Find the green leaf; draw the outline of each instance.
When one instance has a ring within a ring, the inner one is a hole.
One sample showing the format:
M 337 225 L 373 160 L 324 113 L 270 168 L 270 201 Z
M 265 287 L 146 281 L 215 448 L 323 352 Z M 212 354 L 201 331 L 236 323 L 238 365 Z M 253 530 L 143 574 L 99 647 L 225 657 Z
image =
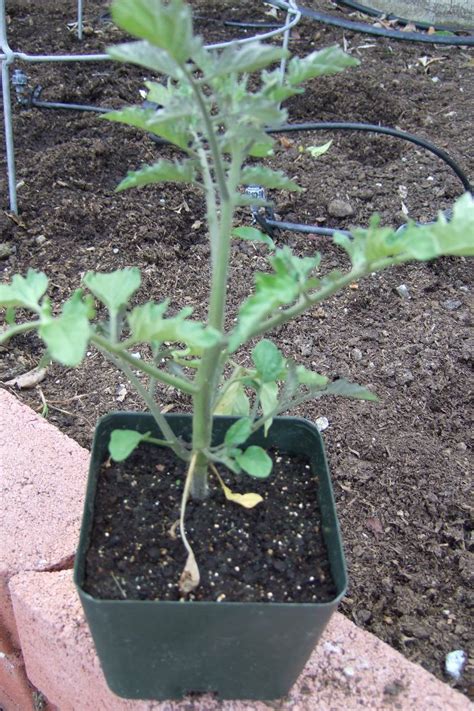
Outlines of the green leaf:
M 150 432 L 143 434 L 134 430 L 122 429 L 124 430 L 113 430 L 111 434 L 108 447 L 111 457 L 116 461 L 123 461 L 133 452 L 136 447 L 150 435 Z
M 256 71 L 268 66 L 288 56 L 288 51 L 281 47 L 277 47 L 255 41 L 239 47 L 231 45 L 223 50 L 219 56 L 219 61 L 209 77 L 211 79 L 215 77 L 228 75 L 230 72 L 235 73 L 248 73 Z
M 250 411 L 250 404 L 243 385 L 239 380 L 230 384 L 226 389 L 222 396 L 218 400 L 213 414 L 220 415 L 225 415 L 243 417 L 249 416 Z
M 466 193 L 454 203 L 452 219 L 448 222 L 441 213 L 436 223 L 420 226 L 410 225 L 402 234 L 404 251 L 417 260 L 429 260 L 441 256 L 474 256 L 474 198 L 470 193 Z
M 196 40 L 193 36 L 191 8 L 182 0 L 171 0 L 166 4 L 158 0 L 114 0 L 111 7 L 113 18 L 117 25 L 134 36 L 143 39 L 164 50 L 177 61 L 184 62 L 190 57 L 196 47 Z
M 307 369 L 304 366 L 300 365 L 296 367 L 296 372 L 298 383 L 306 386 L 312 388 L 322 389 L 328 384 L 329 380 L 327 377 L 320 374 Z
M 246 185 L 260 185 L 269 188 L 282 189 L 290 191 L 296 191 L 301 192 L 302 190 L 296 183 L 289 178 L 281 170 L 273 170 L 264 166 L 248 166 L 242 169 L 241 180 L 241 184 Z
M 110 273 L 88 272 L 84 277 L 84 283 L 94 296 L 106 306 L 110 312 L 116 314 L 127 305 L 130 299 L 140 286 L 141 281 L 140 270 L 135 267 L 116 270 Z
M 116 193 L 132 187 L 138 187 L 161 182 L 193 183 L 195 178 L 195 173 L 194 162 L 189 160 L 180 162 L 176 161 L 172 162 L 162 159 L 156 163 L 142 168 L 136 171 L 129 172 L 116 188 Z
M 357 399 L 373 401 L 378 401 L 377 395 L 373 393 L 366 388 L 357 384 L 351 383 L 343 379 L 339 379 L 330 383 L 325 390 L 325 394 L 330 395 L 334 395 Z
M 108 54 L 113 60 L 125 63 L 131 63 L 151 70 L 157 73 L 177 79 L 182 78 L 182 72 L 179 66 L 167 52 L 151 45 L 147 42 L 138 41 L 126 43 L 108 48 Z M 104 116 L 108 117 L 108 113 Z
M 48 284 L 48 279 L 45 274 L 29 268 L 26 277 L 16 274 L 12 277 L 11 284 L 4 284 L 0 285 L 0 306 L 8 308 L 15 307 L 23 307 L 37 312 L 39 308 L 39 301 L 46 291 Z
M 316 158 L 322 155 L 328 151 L 334 141 L 331 140 L 326 143 L 319 146 L 307 146 L 305 151 L 311 155 L 311 157 Z
M 271 249 L 275 250 L 275 244 L 270 236 L 257 229 L 253 227 L 247 226 L 242 227 L 238 227 L 233 230 L 232 235 L 241 239 L 252 241 L 261 242 L 267 244 Z
M 251 418 L 245 417 L 236 421 L 227 431 L 224 440 L 224 444 L 228 447 L 236 446 L 245 442 L 251 434 L 252 426 Z
M 263 339 L 252 349 L 252 360 L 263 383 L 273 381 L 279 376 L 285 365 L 285 360 L 281 352 L 273 342 L 267 339 Z
M 195 353 L 199 353 L 200 349 L 210 348 L 217 344 L 222 336 L 218 331 L 197 321 L 188 320 L 189 310 L 183 310 L 173 317 L 163 318 L 168 305 L 168 300 L 160 304 L 149 302 L 141 306 L 135 307 L 128 316 L 133 342 L 182 342 L 192 348 Z
M 297 85 L 315 77 L 337 73 L 349 67 L 358 66 L 360 62 L 347 54 L 338 46 L 335 45 L 312 53 L 304 58 L 293 57 L 288 64 L 286 79 L 291 85 Z
M 147 97 L 148 101 L 155 103 L 160 107 L 166 107 L 170 103 L 174 96 L 174 92 L 170 88 L 159 82 L 153 81 L 144 81 L 145 85 L 148 89 L 148 93 Z
M 90 335 L 89 317 L 91 316 L 91 304 L 89 299 L 83 299 L 82 290 L 78 289 L 69 300 L 64 303 L 61 316 L 42 323 L 38 330 L 39 334 L 46 344 L 51 358 L 66 366 L 72 367 L 78 365 L 84 358 Z
M 264 478 L 268 477 L 272 469 L 272 461 L 264 449 L 258 446 L 250 446 L 244 451 L 236 456 L 235 458 L 237 462 L 244 471 L 256 478 Z
M 277 382 L 267 382 L 262 384 L 259 393 L 260 401 L 264 417 L 267 416 L 274 411 L 278 403 L 278 393 L 279 391 Z M 269 419 L 264 422 L 264 432 L 266 436 L 272 423 L 272 418 Z
M 163 109 L 159 110 L 147 109 L 135 106 L 124 109 L 111 112 L 103 115 L 102 118 L 134 127 L 148 132 L 158 136 L 176 145 L 184 150 L 186 150 L 192 138 L 189 129 L 189 111 L 181 111 L 176 113 L 171 110 Z M 169 161 L 163 161 L 165 164 Z

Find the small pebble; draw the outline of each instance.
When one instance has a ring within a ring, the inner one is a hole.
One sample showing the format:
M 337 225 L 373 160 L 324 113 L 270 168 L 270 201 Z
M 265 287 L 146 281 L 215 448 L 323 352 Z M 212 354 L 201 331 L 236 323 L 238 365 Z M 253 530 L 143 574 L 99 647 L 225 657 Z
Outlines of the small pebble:
M 458 309 L 462 306 L 462 302 L 460 300 L 456 299 L 449 299 L 441 303 L 443 308 L 449 311 L 453 311 Z
M 456 650 L 451 652 L 446 655 L 445 664 L 445 670 L 447 674 L 457 681 L 461 678 L 463 671 L 467 661 L 467 654 L 462 650 Z
M 399 296 L 403 298 L 408 299 L 410 298 L 410 293 L 408 288 L 405 284 L 401 284 L 395 289 Z
M 329 422 L 327 418 L 323 416 L 317 418 L 315 423 L 318 430 L 321 432 L 325 430 L 329 427 Z
M 351 353 L 351 356 L 354 361 L 358 362 L 362 360 L 363 356 L 362 351 L 358 348 L 354 348 Z
M 330 216 L 337 217 L 348 217 L 353 216 L 355 212 L 351 204 L 346 200 L 337 198 L 329 202 L 327 209 Z
M 40 245 L 44 244 L 44 243 L 46 240 L 47 239 L 45 235 L 41 234 L 35 238 L 35 240 L 36 244 Z

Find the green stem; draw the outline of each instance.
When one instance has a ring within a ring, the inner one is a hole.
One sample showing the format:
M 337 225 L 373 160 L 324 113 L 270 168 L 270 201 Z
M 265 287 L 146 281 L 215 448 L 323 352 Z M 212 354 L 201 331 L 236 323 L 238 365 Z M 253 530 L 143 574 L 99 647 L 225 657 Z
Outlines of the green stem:
M 169 425 L 155 400 L 133 372 L 127 363 L 121 361 L 120 356 L 117 356 L 105 349 L 98 346 L 99 351 L 118 368 L 123 372 L 145 403 L 156 421 L 167 441 L 168 446 L 174 451 L 177 456 L 184 460 L 189 460 L 189 455 Z
M 179 65 L 184 74 L 195 95 L 206 129 L 206 137 L 209 143 L 213 160 L 220 196 L 223 201 L 229 200 L 229 192 L 227 184 L 221 155 L 217 143 L 215 131 L 212 122 L 210 114 L 207 108 L 204 95 L 185 64 Z
M 208 492 L 208 480 L 207 459 L 203 452 L 210 447 L 212 435 L 213 411 L 213 400 L 222 369 L 222 342 L 203 353 L 196 379 L 198 391 L 193 398 L 193 451 L 198 453 L 191 491 L 193 498 L 201 499 L 206 497 Z M 232 225 L 235 206 L 234 199 L 228 196 L 234 194 L 240 173 L 242 158 L 241 152 L 236 152 L 233 156 L 227 184 L 226 197 L 220 192 L 221 210 L 219 222 L 219 232 L 212 267 L 211 289 L 208 318 L 208 324 L 222 333 L 224 329 Z M 212 206 L 212 196 L 209 196 L 208 209 Z
M 94 332 L 90 339 L 92 343 L 104 350 L 117 356 L 122 360 L 155 379 L 184 392 L 192 395 L 197 392 L 197 387 L 194 383 L 183 378 L 174 376 L 156 368 L 150 364 L 146 363 L 139 359 L 135 358 L 123 348 L 121 344 L 115 345 L 105 338 Z
M 36 321 L 28 322 L 10 327 L 0 331 L 0 344 L 5 343 L 12 337 L 29 331 L 38 328 L 41 324 L 41 320 Z

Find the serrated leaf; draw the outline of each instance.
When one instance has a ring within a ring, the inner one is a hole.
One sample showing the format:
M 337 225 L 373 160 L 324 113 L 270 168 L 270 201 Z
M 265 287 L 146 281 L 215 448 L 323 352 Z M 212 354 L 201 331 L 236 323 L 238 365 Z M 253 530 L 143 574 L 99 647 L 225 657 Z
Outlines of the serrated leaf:
M 163 75 L 178 79 L 182 77 L 182 72 L 174 59 L 168 55 L 165 51 L 151 45 L 145 41 L 139 41 L 126 43 L 108 48 L 108 54 L 113 60 L 126 63 L 131 63 L 146 68 Z
M 246 185 L 252 185 L 257 184 L 269 188 L 282 189 L 290 191 L 302 192 L 302 188 L 289 178 L 280 170 L 273 170 L 264 166 L 248 166 L 243 168 L 241 176 L 241 184 Z
M 143 434 L 134 430 L 122 429 L 112 431 L 110 438 L 108 447 L 111 457 L 116 461 L 123 461 L 135 450 L 137 446 L 149 436 L 150 432 Z
M 298 381 L 298 383 L 307 386 L 311 388 L 316 388 L 320 389 L 325 388 L 329 381 L 327 377 L 320 374 L 316 372 L 310 370 L 301 365 L 296 367 L 296 374 Z
M 264 449 L 258 446 L 251 446 L 235 457 L 236 461 L 245 472 L 256 478 L 264 478 L 268 477 L 272 469 L 272 461 Z
M 149 302 L 141 306 L 135 307 L 128 316 L 133 342 L 158 342 L 170 341 L 175 342 L 183 342 L 197 353 L 202 349 L 214 346 L 220 339 L 220 333 L 211 327 L 206 327 L 203 323 L 186 319 L 189 312 L 184 310 L 173 317 L 163 318 L 169 302 L 166 301 L 160 304 Z
M 38 330 L 39 334 L 46 344 L 51 358 L 64 365 L 72 367 L 78 365 L 84 357 L 89 339 L 90 333 L 89 317 L 90 313 L 90 302 L 82 298 L 82 290 L 77 290 L 71 298 L 64 303 L 62 313 L 59 317 L 42 323 Z
M 319 284 L 318 279 L 312 278 L 310 273 L 319 265 L 320 256 L 300 258 L 292 254 L 291 249 L 284 247 L 268 259 L 276 273 L 272 274 L 260 273 L 255 274 L 255 293 L 243 302 L 239 310 L 239 315 L 236 327 L 229 336 L 229 351 L 234 352 L 246 339 L 253 328 L 260 324 L 265 317 L 272 313 L 280 306 L 291 304 L 300 294 L 313 288 Z
M 334 395 L 357 399 L 373 401 L 378 401 L 377 395 L 373 393 L 363 386 L 350 382 L 344 379 L 338 379 L 328 384 L 325 391 L 325 394 L 330 395 Z
M 132 35 L 148 41 L 154 45 L 161 48 L 177 61 L 184 62 L 190 57 L 196 45 L 196 41 L 193 35 L 191 8 L 182 0 L 171 0 L 166 4 L 158 0 L 114 0 L 111 7 L 112 16 L 117 25 Z
M 171 111 L 163 110 L 146 109 L 136 106 L 103 114 L 102 118 L 134 127 L 146 131 L 162 138 L 176 145 L 184 150 L 186 150 L 191 140 L 191 135 L 189 131 L 189 111 L 182 111 L 176 114 Z
M 140 286 L 141 282 L 140 270 L 135 267 L 130 268 L 120 269 L 110 273 L 88 272 L 84 277 L 83 282 L 96 298 L 104 304 L 110 312 L 116 314 L 127 305 L 130 299 Z
M 285 360 L 281 352 L 273 342 L 267 339 L 263 339 L 252 349 L 252 360 L 257 370 L 258 375 L 263 383 L 274 381 L 280 374 L 285 364 Z
M 27 273 L 26 278 L 16 273 L 13 277 L 10 284 L 0 284 L 0 306 L 8 308 L 17 307 L 23 307 L 35 311 L 39 308 L 39 301 L 45 293 L 48 286 L 48 279 L 45 274 L 30 268 Z
M 271 249 L 275 249 L 275 244 L 270 236 L 257 229 L 253 227 L 247 226 L 239 227 L 234 229 L 232 233 L 233 236 L 249 241 L 253 241 L 260 242 L 267 244 Z
M 250 418 L 245 417 L 236 421 L 227 431 L 224 440 L 224 444 L 228 447 L 233 447 L 243 443 L 247 440 L 251 433 L 252 427 L 252 422 Z
M 274 411 L 278 403 L 278 396 L 279 390 L 277 382 L 266 382 L 261 385 L 259 392 L 260 402 L 263 414 L 265 417 Z M 272 423 L 273 418 L 268 418 L 264 424 L 264 434 L 267 435 Z
M 442 214 L 435 223 L 417 227 L 413 225 L 409 226 L 406 231 L 402 233 L 403 239 L 404 252 L 408 253 L 412 258 L 425 261 L 444 255 L 461 256 L 474 256 L 474 198 L 470 193 L 466 193 L 457 200 L 453 207 L 453 214 L 449 223 Z
M 147 100 L 158 105 L 158 107 L 166 107 L 170 102 L 174 96 L 174 92 L 172 91 L 162 83 L 153 81 L 145 81 L 145 85 L 148 89 Z
M 129 172 L 117 187 L 115 192 L 119 192 L 132 187 L 139 187 L 162 182 L 191 183 L 195 180 L 195 163 L 192 161 L 173 162 L 161 159 L 156 163 L 142 168 L 136 171 Z
M 230 72 L 235 73 L 250 73 L 261 69 L 288 56 L 288 51 L 282 48 L 262 43 L 255 41 L 239 47 L 231 45 L 223 50 L 219 56 L 219 61 L 212 72 L 209 78 L 228 75 Z
M 338 46 L 334 45 L 314 52 L 303 58 L 293 57 L 288 64 L 286 79 L 291 85 L 297 85 L 315 77 L 337 73 L 349 67 L 358 66 L 360 62 L 347 54 Z
M 250 406 L 249 399 L 245 392 L 244 386 L 241 382 L 237 381 L 228 386 L 222 396 L 218 400 L 213 414 L 220 415 L 224 415 L 242 417 L 248 416 L 250 412 Z

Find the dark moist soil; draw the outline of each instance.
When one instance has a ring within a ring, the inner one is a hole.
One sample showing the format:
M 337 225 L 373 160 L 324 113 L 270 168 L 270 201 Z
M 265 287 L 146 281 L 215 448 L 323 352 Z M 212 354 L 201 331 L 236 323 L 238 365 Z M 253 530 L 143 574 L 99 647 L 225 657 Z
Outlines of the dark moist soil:
M 443 259 L 433 263 L 403 266 L 367 279 L 271 335 L 286 355 L 333 378 L 341 375 L 373 388 L 380 396 L 379 404 L 333 400 L 304 405 L 295 413 L 313 420 L 325 415 L 330 423 L 325 436 L 349 567 L 350 590 L 341 607 L 344 614 L 441 678 L 446 654 L 460 648 L 470 653 L 474 571 L 471 543 L 472 519 L 470 472 L 472 457 L 472 263 L 464 259 Z M 202 199 L 192 189 L 166 185 L 114 195 L 114 187 L 127 171 L 161 156 L 174 157 L 174 150 L 159 148 L 135 130 L 102 122 L 93 114 L 16 108 L 14 118 L 20 217 L 9 215 L 4 160 L 0 171 L 1 193 L 0 234 L 2 279 L 35 266 L 50 275 L 50 293 L 56 305 L 71 294 L 87 269 L 107 270 L 136 264 L 142 269 L 143 283 L 140 299 L 172 297 L 171 311 L 192 304 L 197 318 L 205 316 L 209 254 L 204 227 Z M 471 176 L 474 157 L 472 123 L 474 55 L 466 48 L 399 42 L 344 31 L 305 20 L 294 31 L 290 49 L 300 55 L 337 42 L 361 60 L 360 67 L 341 74 L 308 82 L 307 92 L 287 102 L 290 121 L 361 121 L 402 128 L 439 145 Z M 384 223 L 400 225 L 409 217 L 429 221 L 462 192 L 462 185 L 445 163 L 409 143 L 370 134 L 317 132 L 281 136 L 271 164 L 286 171 L 307 189 L 301 196 L 274 191 L 275 211 L 284 220 L 344 228 L 365 223 L 376 210 Z M 78 370 L 52 366 L 43 383 L 16 395 L 81 444 L 89 448 L 96 418 L 111 409 L 143 409 L 122 378 L 92 348 Z M 73 9 L 49 0 L 41 2 L 7 1 L 10 45 L 29 52 L 96 52 L 122 36 L 102 18 L 108 3 L 88 0 L 85 37 L 81 44 L 67 25 L 75 19 Z M 91 64 L 25 64 L 31 85 L 42 84 L 44 99 L 114 107 L 139 102 L 145 71 L 98 61 Z M 193 2 L 207 41 L 229 39 L 236 31 L 210 19 L 266 19 L 267 6 L 247 0 L 238 2 Z M 237 242 L 233 246 L 228 323 L 251 288 L 254 270 L 266 269 L 265 248 Z M 24 336 L 2 348 L 0 377 L 3 383 L 35 366 L 44 350 L 35 336 Z M 276 237 L 278 245 L 289 244 L 300 256 L 323 252 L 323 269 L 344 268 L 348 262 L 328 238 L 284 232 Z M 159 390 L 160 403 L 175 411 L 189 411 L 189 400 L 164 387 Z M 331 150 L 315 162 L 303 149 L 332 139 Z M 469 667 L 456 687 L 465 694 L 474 692 L 472 671 Z M 307 0 L 306 5 L 348 17 L 329 2 Z M 250 224 L 249 212 L 239 213 L 241 224 Z M 347 204 L 344 211 L 333 207 L 335 198 Z M 243 364 L 249 363 L 247 350 L 238 355 Z
M 234 491 L 259 493 L 264 499 L 252 510 L 227 502 L 221 489 L 204 502 L 189 501 L 186 510 L 185 530 L 199 565 L 201 578 L 199 587 L 187 597 L 179 591 L 178 584 L 187 556 L 176 527 L 180 514 L 180 500 L 186 472 L 185 467 L 171 452 L 149 445 L 142 445 L 125 463 L 106 462 L 101 469 L 96 496 L 96 511 L 86 566 L 85 590 L 96 597 L 107 599 L 213 600 L 235 602 L 323 602 L 334 599 L 335 592 L 321 531 L 317 479 L 306 458 L 271 452 L 274 467 L 269 481 L 250 480 L 245 476 L 223 476 Z

